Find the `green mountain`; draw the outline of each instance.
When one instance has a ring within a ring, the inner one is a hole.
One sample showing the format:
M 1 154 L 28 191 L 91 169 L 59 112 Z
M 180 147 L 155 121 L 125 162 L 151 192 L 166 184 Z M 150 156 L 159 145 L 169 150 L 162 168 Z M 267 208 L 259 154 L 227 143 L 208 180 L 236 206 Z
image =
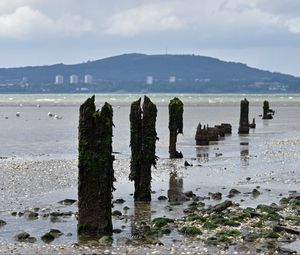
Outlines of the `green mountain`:
M 289 75 L 260 70 L 240 63 L 222 61 L 214 58 L 194 55 L 156 55 L 134 54 L 123 54 L 125 55 L 116 56 L 94 61 L 72 65 L 57 64 L 55 65 L 45 66 L 10 68 L 0 68 L 0 92 L 78 92 L 82 91 L 105 92 L 114 92 L 118 91 L 131 92 L 143 92 L 147 91 L 152 92 L 300 92 L 300 78 Z M 84 77 L 87 73 L 93 76 L 93 84 L 84 84 Z M 64 84 L 54 84 L 56 75 L 59 74 L 64 77 Z M 69 84 L 69 77 L 73 74 L 78 76 L 78 84 Z M 152 76 L 152 82 L 146 83 L 146 77 Z

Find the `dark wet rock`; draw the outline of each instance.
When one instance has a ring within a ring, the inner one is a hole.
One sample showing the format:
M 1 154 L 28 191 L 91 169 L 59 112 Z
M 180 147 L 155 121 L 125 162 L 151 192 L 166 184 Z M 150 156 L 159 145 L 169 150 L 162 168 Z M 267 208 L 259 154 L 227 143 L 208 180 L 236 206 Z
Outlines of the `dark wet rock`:
M 254 233 L 250 232 L 245 234 L 244 233 L 243 237 L 242 237 L 244 241 L 249 242 L 253 242 L 260 237 L 259 236 L 257 233 Z
M 114 210 L 112 213 L 112 216 L 122 216 L 122 212 L 118 210 Z
M 246 177 L 246 180 L 249 181 L 251 180 L 251 177 Z
M 196 196 L 193 192 L 194 191 L 188 191 L 184 193 L 185 196 L 189 198 Z
M 247 142 L 240 142 L 240 145 L 245 146 L 249 145 L 249 143 Z
M 257 197 L 261 194 L 257 189 L 253 189 L 251 193 L 253 197 Z
M 65 199 L 63 200 L 58 202 L 59 204 L 66 205 L 70 205 L 74 204 L 77 200 L 71 199 Z
M 54 235 L 53 235 L 49 232 L 46 233 L 41 237 L 42 241 L 46 243 L 50 243 L 55 239 Z
M 36 212 L 37 212 L 41 209 L 37 207 L 33 209 L 35 213 Z
M 24 217 L 29 220 L 36 220 L 37 219 L 39 214 L 35 212 L 30 211 L 26 211 L 24 214 Z
M 13 216 L 17 216 L 17 212 L 12 212 L 11 215 Z
M 122 232 L 122 230 L 120 229 L 113 229 L 113 233 L 114 233 L 118 234 Z
M 166 200 L 169 199 L 165 196 L 160 196 L 159 195 L 158 200 L 163 201 L 161 200 Z
M 1 227 L 7 224 L 4 220 L 0 220 L 0 227 Z
M 212 199 L 217 200 L 221 200 L 222 198 L 222 193 L 218 192 L 214 193 L 209 193 L 210 196 L 211 194 Z
M 213 208 L 209 209 L 209 211 L 214 212 L 221 212 L 227 209 L 227 208 L 232 206 L 233 205 L 232 201 L 228 200 L 225 200 L 225 201 L 212 207 Z
M 194 226 L 185 226 L 183 227 L 178 230 L 179 232 L 180 233 L 186 235 L 201 235 L 202 233 L 202 231 L 198 228 Z
M 32 243 L 36 242 L 36 238 L 35 237 L 31 237 L 29 233 L 25 232 L 22 232 L 14 236 L 14 239 L 19 242 L 23 242 Z
M 164 208 L 168 211 L 173 211 L 173 207 L 168 205 Z
M 123 198 L 120 198 L 115 200 L 112 202 L 115 204 L 122 204 L 126 202 Z
M 73 235 L 72 233 L 67 233 L 66 236 L 69 237 Z
M 276 250 L 278 254 L 283 255 L 297 255 L 297 251 L 283 247 L 278 247 L 277 250 Z
M 159 217 L 154 219 L 153 218 L 152 223 L 153 223 L 155 227 L 160 228 L 161 228 L 169 224 L 170 223 L 174 223 L 174 219 L 167 218 L 161 217 Z
M 185 161 L 184 164 L 185 167 L 189 167 L 194 165 L 191 164 L 187 161 Z
M 50 216 L 57 217 L 69 217 L 73 215 L 73 212 L 70 211 L 66 212 L 60 212 L 56 211 L 58 212 L 52 212 L 51 211 Z
M 50 229 L 49 233 L 55 237 L 56 238 L 57 238 L 62 235 L 64 234 L 59 230 L 57 229 Z
M 236 189 L 232 188 L 234 189 L 232 189 L 229 191 L 229 195 L 236 195 L 242 193 Z
M 124 206 L 123 209 L 124 211 L 128 211 L 130 208 L 128 206 Z
M 199 197 L 199 201 L 210 200 L 210 197 L 208 196 L 199 196 L 198 199 Z
M 299 235 L 300 235 L 300 230 L 295 229 L 287 227 L 280 225 L 274 225 L 273 227 L 273 231 L 278 232 L 285 232 L 290 234 Z

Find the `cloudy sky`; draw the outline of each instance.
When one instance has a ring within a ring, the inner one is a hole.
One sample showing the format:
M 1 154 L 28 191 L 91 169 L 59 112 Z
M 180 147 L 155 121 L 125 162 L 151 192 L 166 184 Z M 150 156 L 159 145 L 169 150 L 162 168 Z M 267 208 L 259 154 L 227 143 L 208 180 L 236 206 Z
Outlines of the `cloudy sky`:
M 125 53 L 135 52 L 151 54 L 165 54 L 166 50 L 170 54 L 196 54 L 216 57 L 225 60 L 242 62 L 255 67 L 292 74 L 300 76 L 300 0 L 126 0 L 0 0 L 0 66 L 4 67 L 61 63 L 77 63 Z

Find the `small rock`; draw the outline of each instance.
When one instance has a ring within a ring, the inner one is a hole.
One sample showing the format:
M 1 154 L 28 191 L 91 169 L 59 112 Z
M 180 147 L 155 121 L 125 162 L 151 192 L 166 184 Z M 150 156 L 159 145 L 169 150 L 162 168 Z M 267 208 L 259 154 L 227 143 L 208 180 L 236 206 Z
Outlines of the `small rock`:
M 185 167 L 194 166 L 186 161 L 185 160 L 184 164 Z
M 106 245 L 104 246 L 109 245 L 113 242 L 111 241 L 113 241 L 111 236 L 104 236 L 102 237 L 98 240 L 98 241 L 100 245 Z
M 257 189 L 253 189 L 251 193 L 253 197 L 257 197 L 261 194 Z
M 65 199 L 63 200 L 58 202 L 59 204 L 66 205 L 70 205 L 74 204 L 77 200 L 71 199 Z
M 31 237 L 30 234 L 29 234 L 26 232 L 22 232 L 20 233 L 16 235 L 15 235 L 14 239 L 19 242 L 25 242 L 32 243 L 36 242 L 36 238 L 35 237 Z
M 43 242 L 47 243 L 51 243 L 55 238 L 49 231 L 48 233 L 44 234 L 41 238 Z
M 161 200 L 166 200 L 169 199 L 165 196 L 160 196 L 159 195 L 158 200 L 163 201 Z
M 118 199 L 117 199 L 114 201 L 112 202 L 115 204 L 122 204 L 126 202 L 124 199 L 120 198 Z
M 28 219 L 29 220 L 36 220 L 38 217 L 38 213 L 30 211 L 26 211 L 24 214 L 24 217 Z
M 122 216 L 122 212 L 119 211 L 119 210 L 115 210 L 112 212 L 112 216 Z
M 184 193 L 185 195 L 185 196 L 190 198 L 196 196 L 193 192 L 194 191 L 188 191 Z
M 222 193 L 218 192 L 214 193 L 208 193 L 211 195 L 212 199 L 217 200 L 221 200 L 222 198 Z

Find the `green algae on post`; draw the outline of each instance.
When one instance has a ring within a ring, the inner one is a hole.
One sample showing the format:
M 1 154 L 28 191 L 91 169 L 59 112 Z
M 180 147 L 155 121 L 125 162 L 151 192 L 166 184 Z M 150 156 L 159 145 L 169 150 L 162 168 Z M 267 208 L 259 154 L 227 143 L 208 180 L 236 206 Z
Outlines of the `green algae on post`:
M 171 100 L 170 99 L 169 108 L 169 157 L 172 158 L 183 158 L 183 157 L 182 153 L 177 151 L 176 148 L 177 138 L 178 134 L 182 134 L 183 132 L 183 104 L 181 100 L 176 97 Z
M 249 103 L 247 99 L 246 98 L 243 100 L 241 100 L 240 107 L 240 116 L 239 129 L 238 133 L 241 134 L 249 134 L 249 117 L 248 119 L 249 111 Z
M 157 135 L 155 126 L 156 124 L 157 110 L 156 105 L 152 103 L 150 99 L 145 95 L 142 109 L 140 105 L 141 99 L 132 103 L 130 115 L 131 135 L 130 143 L 132 156 L 131 157 L 131 170 L 130 174 L 129 179 L 134 181 L 135 185 L 134 200 L 137 201 L 145 201 L 143 202 L 151 201 L 151 167 L 154 166 L 155 168 L 157 158 L 155 154 L 156 146 Z
M 115 181 L 113 168 L 112 143 L 113 112 L 111 104 L 105 103 L 101 110 L 96 110 L 95 103 L 95 97 L 88 98 L 80 107 L 79 128 L 79 164 L 78 162 L 79 173 L 78 188 L 79 206 L 78 234 L 91 235 L 95 235 L 112 234 L 112 223 L 111 216 L 113 183 Z

